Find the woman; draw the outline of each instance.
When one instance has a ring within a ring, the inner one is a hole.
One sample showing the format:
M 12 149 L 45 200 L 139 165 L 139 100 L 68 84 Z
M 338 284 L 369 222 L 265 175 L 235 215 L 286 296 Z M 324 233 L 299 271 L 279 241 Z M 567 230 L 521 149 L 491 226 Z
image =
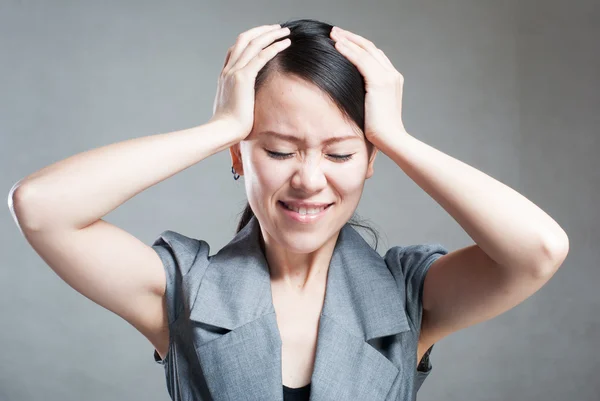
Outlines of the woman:
M 401 117 L 403 78 L 383 52 L 365 38 L 314 20 L 298 20 L 279 25 L 257 27 L 242 33 L 227 53 L 210 121 L 204 125 L 176 132 L 133 139 L 75 155 L 28 176 L 13 186 L 11 208 L 26 239 L 60 277 L 82 294 L 130 322 L 155 346 L 155 360 L 165 366 L 169 395 L 178 400 L 412 400 L 431 368 L 428 357 L 434 344 L 448 334 L 499 315 L 529 297 L 550 279 L 568 254 L 568 237 L 555 221 L 523 196 L 483 173 L 423 143 L 406 132 Z M 231 153 L 233 178 L 244 177 L 248 203 L 234 239 L 213 256 L 206 242 L 165 230 L 151 247 L 100 218 L 141 191 L 228 147 Z M 461 225 L 477 244 L 450 252 L 440 245 L 392 246 L 382 258 L 355 231 L 350 221 L 361 197 L 365 180 L 373 175 L 374 158 L 380 149 Z

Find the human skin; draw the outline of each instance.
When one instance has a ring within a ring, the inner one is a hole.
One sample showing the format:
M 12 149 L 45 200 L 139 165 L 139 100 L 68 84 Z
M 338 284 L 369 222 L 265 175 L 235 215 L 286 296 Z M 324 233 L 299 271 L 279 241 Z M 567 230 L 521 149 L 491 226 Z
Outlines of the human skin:
M 260 223 L 273 280 L 286 282 L 298 291 L 314 282 L 323 282 L 340 228 L 351 218 L 359 203 L 366 179 L 373 175 L 376 149 L 370 153 L 362 130 L 346 117 L 324 92 L 313 84 L 291 74 L 274 74 L 257 93 L 255 103 L 254 126 L 248 137 L 231 148 L 234 167 L 239 174 L 243 175 L 248 201 Z M 331 204 L 322 219 L 312 223 L 300 223 L 289 218 L 283 211 L 279 201 L 292 199 Z M 269 133 L 269 131 L 292 135 L 298 142 L 283 139 Z M 349 137 L 341 141 L 330 143 L 324 141 L 336 137 Z M 279 157 L 269 152 L 285 154 Z

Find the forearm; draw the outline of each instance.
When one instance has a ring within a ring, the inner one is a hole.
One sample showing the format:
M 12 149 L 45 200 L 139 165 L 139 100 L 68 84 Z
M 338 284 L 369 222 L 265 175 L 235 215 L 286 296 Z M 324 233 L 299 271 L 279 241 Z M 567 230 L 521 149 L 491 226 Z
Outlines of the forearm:
M 418 185 L 447 211 L 486 254 L 500 265 L 518 268 L 546 268 L 568 251 L 568 239 L 566 233 L 551 217 L 529 200 L 511 188 L 480 171 L 428 145 L 408 134 L 398 134 L 395 138 L 383 151 Z
M 22 179 L 15 185 L 9 198 L 13 202 L 12 207 L 21 227 L 36 230 L 47 228 L 82 228 L 98 220 L 137 194 L 189 167 L 211 155 L 227 148 L 239 140 L 237 134 L 231 130 L 225 121 L 210 121 L 203 125 L 178 131 L 135 138 L 93 149 L 77 154 L 48 166 Z

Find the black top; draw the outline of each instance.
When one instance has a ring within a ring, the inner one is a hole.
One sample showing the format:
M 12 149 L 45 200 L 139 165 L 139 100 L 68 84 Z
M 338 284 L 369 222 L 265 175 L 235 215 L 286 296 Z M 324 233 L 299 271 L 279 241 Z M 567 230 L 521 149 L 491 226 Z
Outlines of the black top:
M 308 384 L 302 387 L 296 388 L 291 388 L 283 385 L 283 395 L 284 401 L 308 401 L 310 394 L 310 387 L 311 383 L 309 382 Z

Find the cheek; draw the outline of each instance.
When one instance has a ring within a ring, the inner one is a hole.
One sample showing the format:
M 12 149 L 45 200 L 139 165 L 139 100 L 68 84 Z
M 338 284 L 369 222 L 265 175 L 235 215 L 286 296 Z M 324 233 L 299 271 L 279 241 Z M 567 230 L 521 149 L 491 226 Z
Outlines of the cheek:
M 247 192 L 259 196 L 267 195 L 282 187 L 289 178 L 290 174 L 284 164 L 278 163 L 278 161 L 255 153 L 248 164 L 248 173 L 245 178 Z
M 334 171 L 328 175 L 328 179 L 330 186 L 334 187 L 337 192 L 344 196 L 360 196 L 365 182 L 364 177 L 365 173 L 363 168 L 353 167 L 355 168 L 339 169 L 338 171 Z

